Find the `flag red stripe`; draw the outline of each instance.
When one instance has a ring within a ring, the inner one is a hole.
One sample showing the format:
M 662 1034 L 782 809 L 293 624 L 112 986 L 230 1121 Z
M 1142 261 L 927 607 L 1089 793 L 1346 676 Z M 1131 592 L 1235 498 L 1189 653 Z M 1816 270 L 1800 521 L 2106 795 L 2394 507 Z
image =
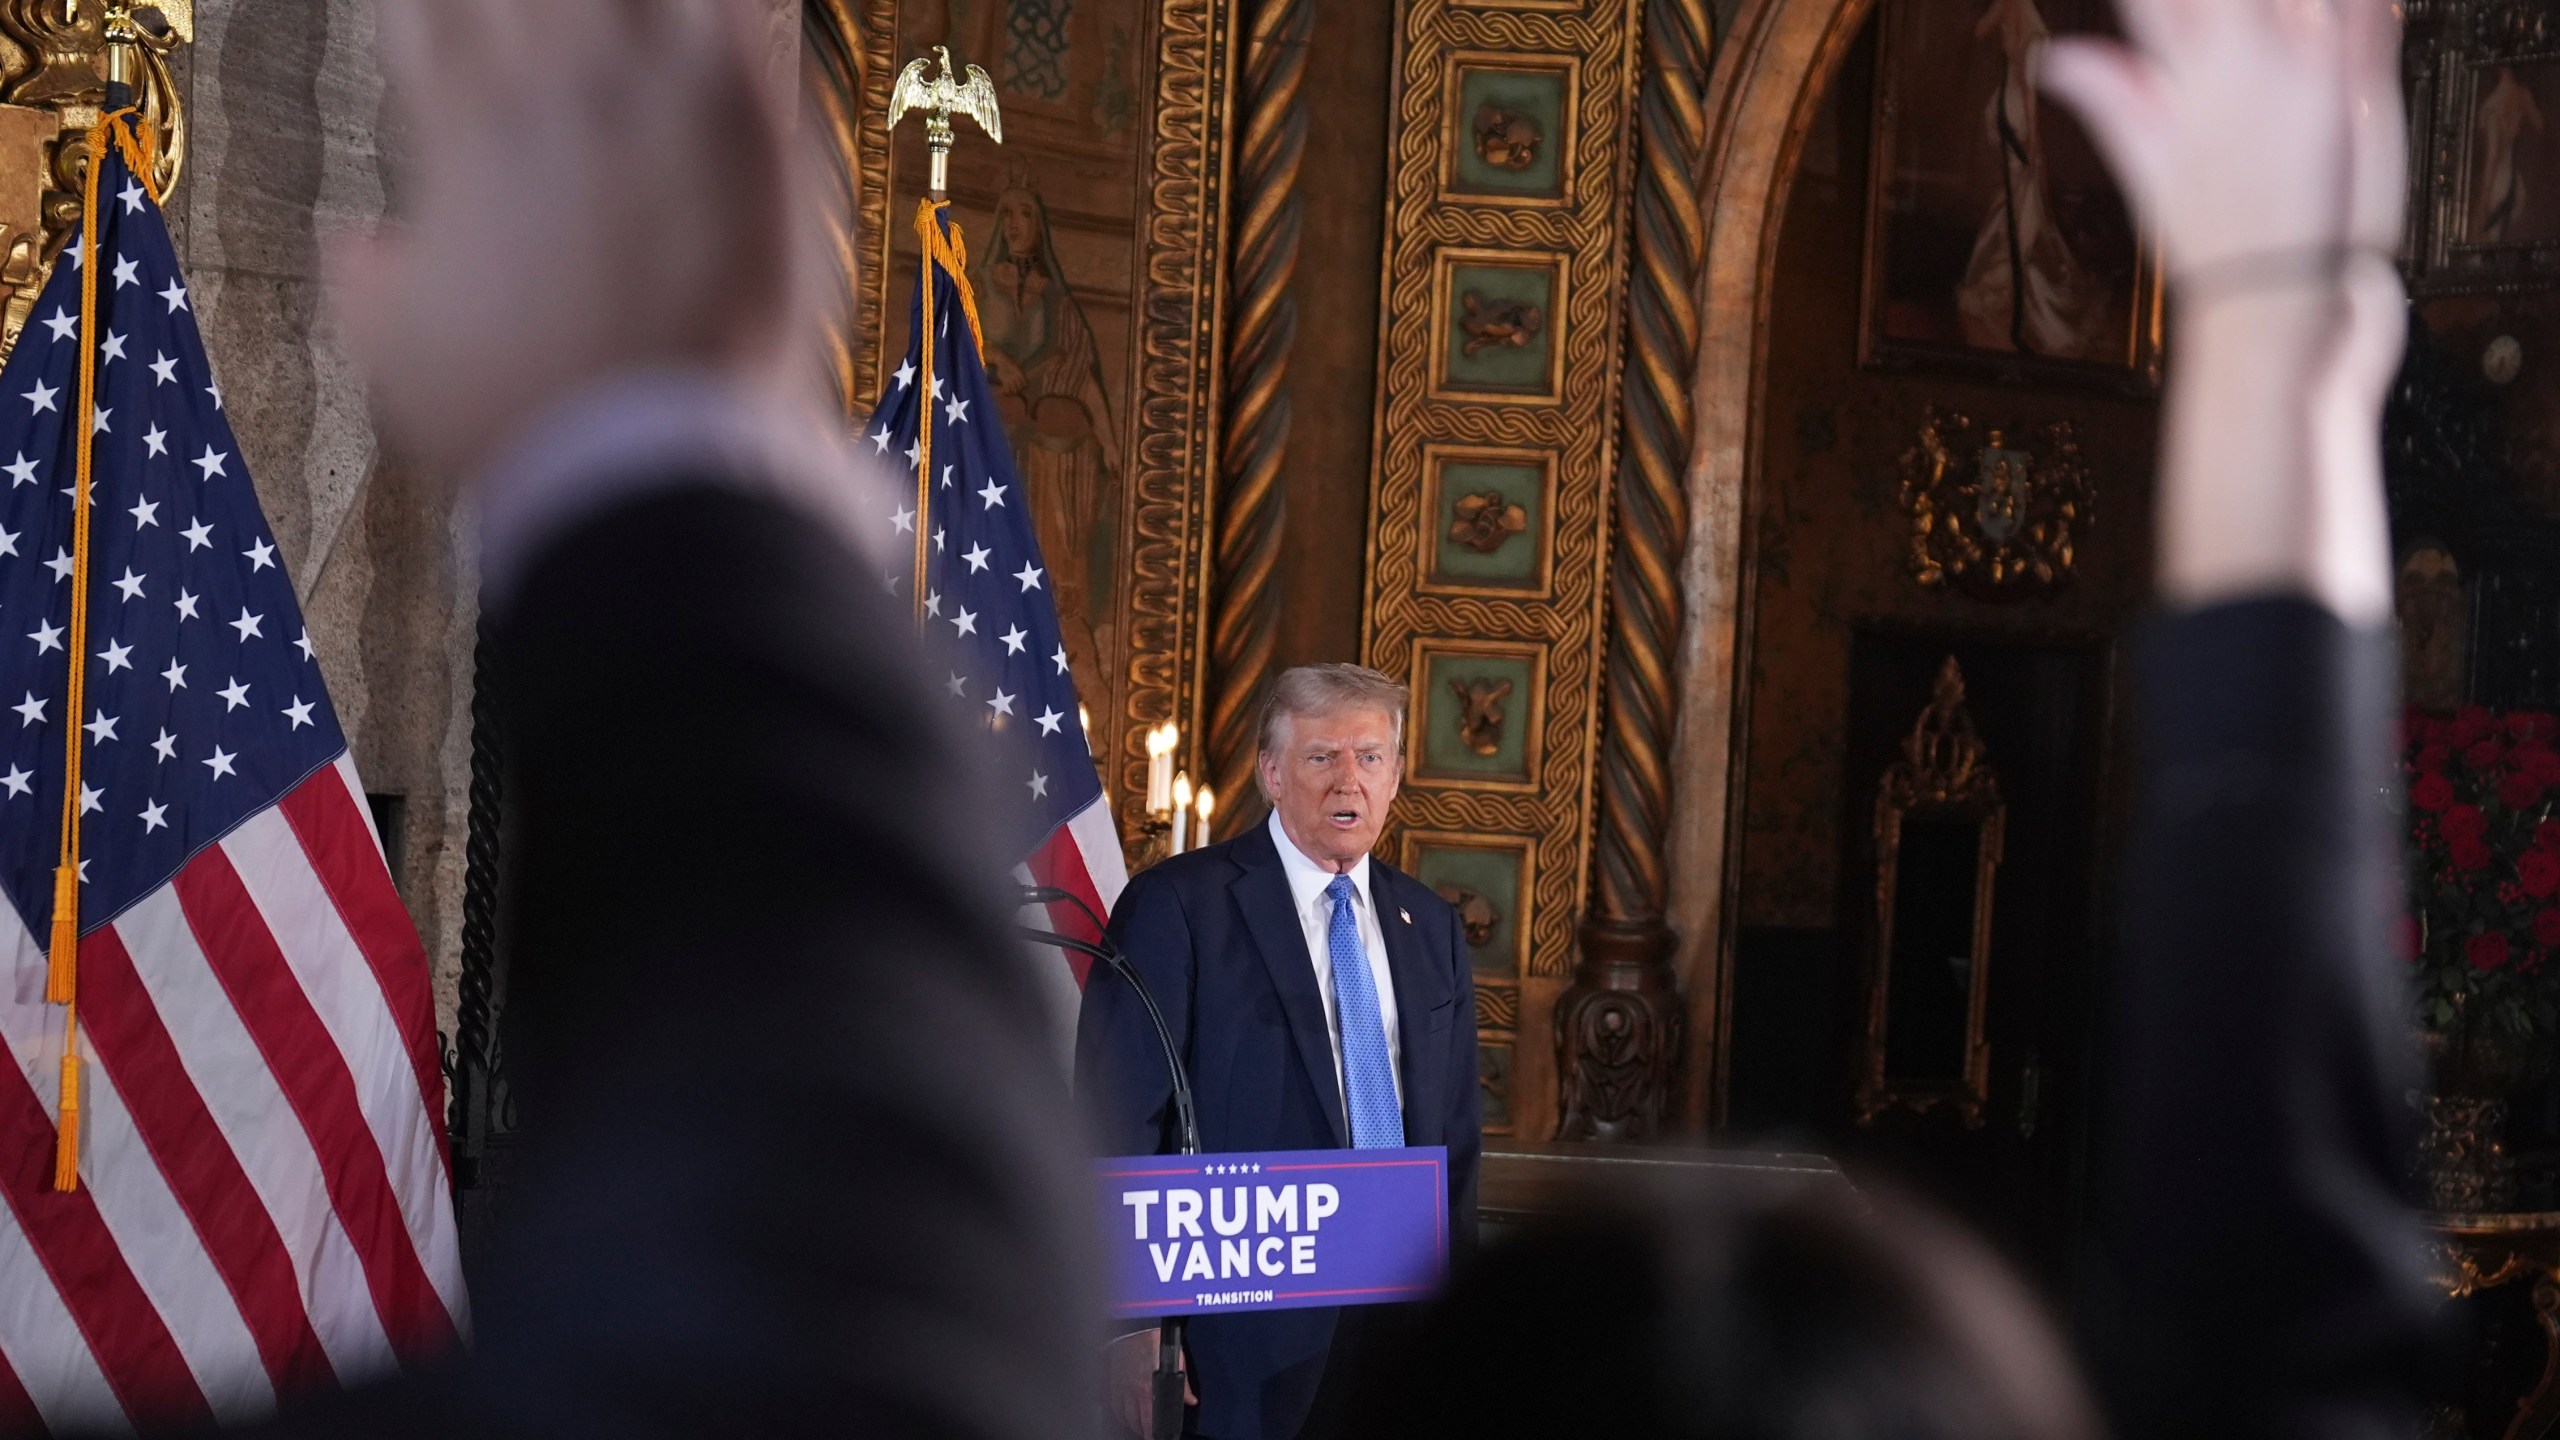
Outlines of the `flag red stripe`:
M 0 1066 L 0 1191 L 126 1414 L 138 1424 L 194 1425 L 211 1421 L 210 1409 L 162 1317 L 133 1276 L 86 1186 L 64 1195 L 51 1189 L 56 1130 L 32 1086 L 11 1066 Z
M 454 1326 L 413 1247 L 378 1144 L 361 1111 L 353 1076 L 225 853 L 217 846 L 204 850 L 176 875 L 174 885 L 190 929 L 312 1141 L 335 1212 L 362 1262 L 373 1301 L 394 1350 L 406 1362 L 442 1354 L 455 1339 Z
M 229 1289 L 278 1395 L 290 1397 L 333 1386 L 336 1377 L 309 1319 L 288 1250 L 256 1189 L 188 1075 L 119 935 L 110 925 L 81 941 L 82 1016 L 85 1027 L 144 1143 Z
M 401 1035 L 437 1145 L 438 1157 L 449 1173 L 450 1159 L 442 1116 L 443 1086 L 435 1043 L 428 966 L 417 932 L 376 852 L 376 842 L 338 765 L 324 767 L 282 798 L 280 807 L 331 901 L 370 966 Z
M 40 1412 L 7 1358 L 5 1351 L 0 1351 L 0 1435 L 13 1440 L 39 1440 L 49 1434 Z
M 1038 884 L 1062 889 L 1083 899 L 1096 914 L 1104 913 L 1098 890 L 1091 879 L 1080 849 L 1069 829 L 1062 825 L 1029 858 L 1027 866 Z M 1100 940 L 1100 933 L 1085 914 L 1073 905 L 1054 903 L 1047 907 L 1053 929 L 1062 934 L 1091 942 Z M 1068 951 L 1067 958 L 1078 985 L 1084 985 L 1092 962 L 1087 956 Z

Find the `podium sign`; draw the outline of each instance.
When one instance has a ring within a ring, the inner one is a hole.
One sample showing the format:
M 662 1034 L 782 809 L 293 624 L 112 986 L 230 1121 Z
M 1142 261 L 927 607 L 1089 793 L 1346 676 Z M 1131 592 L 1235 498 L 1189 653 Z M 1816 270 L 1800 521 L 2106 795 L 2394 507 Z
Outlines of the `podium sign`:
M 1445 1272 L 1448 1242 L 1446 1149 L 1425 1148 L 1106 1158 L 1096 1165 L 1112 1313 L 1117 1317 L 1150 1317 L 1385 1303 L 1425 1298 L 1436 1291 Z

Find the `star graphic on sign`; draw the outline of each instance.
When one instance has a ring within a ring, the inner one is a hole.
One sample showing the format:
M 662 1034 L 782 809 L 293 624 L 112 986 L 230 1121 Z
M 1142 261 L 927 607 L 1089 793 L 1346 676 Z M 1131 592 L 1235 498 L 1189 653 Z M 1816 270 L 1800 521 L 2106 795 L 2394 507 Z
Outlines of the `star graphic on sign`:
M 101 367 L 126 357 L 126 336 L 111 331 L 101 348 Z
M 1006 488 L 998 484 L 990 477 L 985 488 L 978 493 L 985 503 L 983 508 L 990 509 L 1002 504 Z
M 174 358 L 155 352 L 156 356 L 150 367 L 155 379 L 155 384 L 169 384 L 175 382 L 177 362 Z
M 313 660 L 315 651 L 306 627 L 301 632 L 299 636 L 293 643 L 306 661 Z
M 39 627 L 26 637 L 37 642 L 39 655 L 62 649 L 61 638 L 64 632 L 62 628 L 40 620 Z
M 208 547 L 212 528 L 200 518 L 195 524 L 179 532 L 188 542 L 190 551 Z
M 163 763 L 175 758 L 175 736 L 163 727 L 158 737 L 151 743 L 151 747 Z
M 1036 770 L 1028 783 L 1030 789 L 1035 800 L 1045 798 L 1047 786 L 1047 778 Z
M 212 757 L 204 762 L 214 773 L 215 778 L 234 775 L 233 762 L 237 757 L 233 753 L 224 751 L 218 745 L 214 751 Z
M 13 462 L 4 467 L 12 480 L 12 488 L 35 483 L 37 464 L 20 452 Z
M 1057 673 L 1062 675 L 1067 673 L 1070 661 L 1062 643 L 1052 657 Z
M 1045 571 L 1026 562 L 1024 569 L 1013 576 L 1020 583 L 1022 591 L 1026 593 L 1034 588 L 1040 588 Z
M 1061 734 L 1060 727 L 1064 716 L 1053 707 L 1045 709 L 1040 715 L 1034 718 L 1044 736 L 1051 736 Z
M 911 508 L 901 507 L 890 516 L 896 533 L 912 533 L 916 514 Z
M 290 729 L 298 729 L 314 723 L 311 717 L 314 706 L 311 702 L 305 702 L 297 695 L 293 704 L 283 709 L 281 713 L 291 721 Z
M 187 667 L 173 658 L 168 668 L 159 674 L 166 681 L 172 694 L 179 689 L 186 688 L 185 678 Z
M 110 674 L 122 669 L 131 668 L 129 658 L 132 647 L 112 642 L 98 654 L 98 658 L 105 663 Z
M 249 687 L 246 683 L 241 682 L 234 676 L 229 687 L 216 691 L 226 701 L 226 712 L 237 709 L 246 704 Z
M 53 571 L 57 581 L 67 581 L 76 565 L 67 548 L 58 547 L 57 556 L 45 562 L 45 566 Z
M 964 552 L 962 559 L 968 563 L 971 573 L 977 573 L 984 570 L 991 552 L 981 544 L 973 544 L 970 550 Z
M 199 618 L 197 609 L 198 597 L 182 589 L 176 600 L 175 604 L 181 619 L 190 619 Z
M 949 678 L 948 687 L 950 694 L 955 697 L 963 696 L 965 692 L 966 677 L 957 673 L 952 673 Z
M 35 387 L 25 394 L 24 398 L 30 402 L 33 408 L 33 414 L 56 410 L 55 399 L 60 393 L 59 388 L 46 385 L 40 379 Z
M 173 277 L 166 288 L 158 294 L 167 303 L 168 313 L 174 314 L 181 310 L 190 309 L 187 291 Z
M 43 722 L 49 701 L 38 698 L 30 691 L 24 701 L 12 709 L 22 717 L 22 728 Z
M 126 187 L 119 193 L 118 198 L 123 203 L 128 214 L 140 213 L 146 193 L 138 182 L 129 178 Z
M 1012 716 L 1015 697 L 1003 691 L 999 688 L 989 703 L 989 708 L 998 715 Z
M 82 784 L 79 789 L 79 812 L 83 814 L 102 810 L 103 788 Z M 83 867 L 88 862 L 82 861 Z M 86 880 L 84 873 L 81 878 Z
M 898 388 L 904 390 L 910 386 L 916 371 L 911 359 L 903 361 L 894 375 Z
M 156 512 L 159 502 L 140 501 L 126 513 L 133 515 L 137 522 L 137 529 L 157 526 Z
M 970 401 L 955 396 L 944 405 L 944 416 L 947 424 L 967 423 L 967 411 Z
M 114 268 L 114 281 L 116 288 L 120 289 L 126 286 L 138 284 L 139 262 L 128 256 L 119 259 Z
M 958 612 L 953 621 L 957 635 L 969 635 L 975 633 L 976 615 L 972 612 L 964 608 Z
M 165 457 L 168 453 L 166 444 L 167 432 L 155 423 L 143 436 L 150 457 Z
M 229 456 L 227 452 L 219 452 L 208 444 L 203 455 L 193 462 L 202 472 L 201 479 L 206 481 L 227 475 L 226 466 Z
M 1018 625 L 1010 628 L 1000 639 L 1006 646 L 1008 654 L 1023 653 L 1028 636 Z
M 239 632 L 243 643 L 252 638 L 263 638 L 260 627 L 263 616 L 250 613 L 244 605 L 241 610 L 239 617 L 229 624 Z
M 891 439 L 891 434 L 887 426 L 883 424 L 880 429 L 870 437 L 875 442 L 875 453 L 880 454 L 885 454 Z
M 92 745 L 119 738 L 116 731 L 118 718 L 108 716 L 101 710 L 97 710 L 93 721 L 83 727 L 90 735 Z
M 272 567 L 274 550 L 272 545 L 261 538 L 251 549 L 241 552 L 243 557 L 251 561 L 253 572 Z
M 165 804 L 155 802 L 147 804 L 137 817 L 144 823 L 147 835 L 166 826 L 165 816 L 167 808 Z
M 128 566 L 123 577 L 112 583 L 122 593 L 124 600 L 129 601 L 138 598 L 142 595 L 144 586 L 143 578 L 135 574 L 132 568 Z
M 31 795 L 33 773 L 13 765 L 5 775 L 0 775 L 0 787 L 5 787 L 11 797 Z

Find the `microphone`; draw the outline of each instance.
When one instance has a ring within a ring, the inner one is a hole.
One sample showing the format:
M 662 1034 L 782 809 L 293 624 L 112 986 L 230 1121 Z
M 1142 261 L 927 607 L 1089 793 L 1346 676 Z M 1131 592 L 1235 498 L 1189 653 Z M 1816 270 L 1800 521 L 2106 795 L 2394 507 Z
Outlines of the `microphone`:
M 1028 940 L 1099 961 L 1133 989 L 1155 1032 L 1170 1079 L 1182 1155 L 1202 1154 L 1192 1085 L 1178 1046 L 1160 1008 L 1135 966 L 1111 939 L 1108 930 L 1086 902 L 1069 891 L 1049 886 L 1031 886 L 1021 889 L 1023 905 L 1071 903 L 1092 921 L 1101 939 L 1097 944 L 1033 926 L 1017 926 L 1018 933 Z

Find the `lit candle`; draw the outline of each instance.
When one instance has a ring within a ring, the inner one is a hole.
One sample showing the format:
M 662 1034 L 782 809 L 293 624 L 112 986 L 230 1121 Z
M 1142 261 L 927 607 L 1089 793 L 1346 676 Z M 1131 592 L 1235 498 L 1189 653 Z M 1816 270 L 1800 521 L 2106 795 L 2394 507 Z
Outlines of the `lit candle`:
M 1163 814 L 1170 806 L 1170 788 L 1172 772 L 1170 725 L 1151 730 L 1146 738 L 1149 761 L 1146 808 L 1150 814 Z
M 1211 820 L 1215 803 L 1212 788 L 1204 784 L 1198 788 L 1196 796 L 1197 825 L 1194 841 L 1195 846 L 1203 846 L 1209 843 L 1211 832 Z
M 1186 771 L 1175 777 L 1172 788 L 1172 825 L 1171 854 L 1179 854 L 1188 848 L 1187 831 L 1193 799 L 1192 787 Z
M 1084 705 L 1080 704 L 1078 712 L 1079 728 L 1080 734 L 1084 736 L 1090 746 L 1091 729 L 1089 711 Z

